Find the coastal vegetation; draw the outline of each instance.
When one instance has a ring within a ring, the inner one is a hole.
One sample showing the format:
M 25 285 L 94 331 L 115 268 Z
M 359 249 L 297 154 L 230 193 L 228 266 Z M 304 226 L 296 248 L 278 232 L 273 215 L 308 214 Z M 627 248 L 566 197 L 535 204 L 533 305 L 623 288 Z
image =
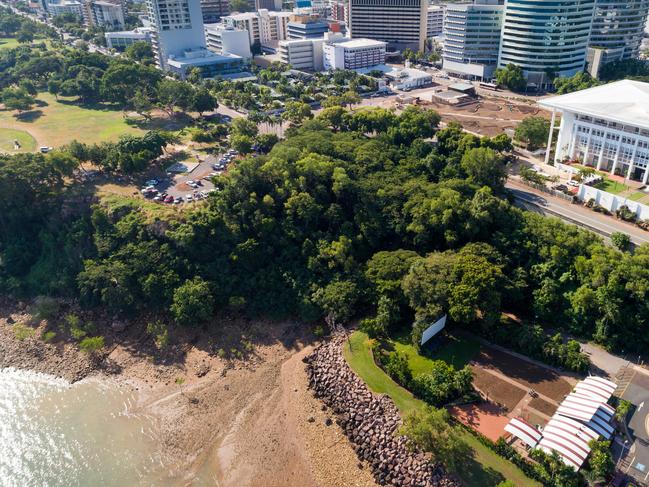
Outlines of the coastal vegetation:
M 45 294 L 76 296 L 86 306 L 101 306 L 118 315 L 132 316 L 146 310 L 156 310 L 163 320 L 198 326 L 215 311 L 229 309 L 273 317 L 296 315 L 308 321 L 327 315 L 337 322 L 364 316 L 378 337 L 414 325 L 413 340 L 425 325 L 446 311 L 453 324 L 495 340 L 503 328 L 500 311 L 511 311 L 535 324 L 553 327 L 613 348 L 646 347 L 643 323 L 648 323 L 645 293 L 647 248 L 641 247 L 629 254 L 606 246 L 597 236 L 559 222 L 515 209 L 507 200 L 504 188 L 505 162 L 501 137 L 481 138 L 465 133 L 456 123 L 437 130 L 438 114 L 412 106 L 399 115 L 384 109 L 359 109 L 332 120 L 330 111 L 289 130 L 287 139 L 276 144 L 268 154 L 243 160 L 216 184 L 218 189 L 205 206 L 170 217 L 159 211 L 152 217 L 136 198 L 95 205 L 67 203 L 82 183 L 72 179 L 82 161 L 92 161 L 106 173 L 123 174 L 144 172 L 168 143 L 165 134 L 154 132 L 97 146 L 75 143 L 48 154 L 20 154 L 0 157 L 0 185 L 3 191 L 0 281 L 6 292 L 21 296 Z M 244 136 L 250 127 L 242 121 L 231 129 Z M 200 291 L 203 309 L 194 309 L 194 293 Z M 425 141 L 435 134 L 437 147 Z

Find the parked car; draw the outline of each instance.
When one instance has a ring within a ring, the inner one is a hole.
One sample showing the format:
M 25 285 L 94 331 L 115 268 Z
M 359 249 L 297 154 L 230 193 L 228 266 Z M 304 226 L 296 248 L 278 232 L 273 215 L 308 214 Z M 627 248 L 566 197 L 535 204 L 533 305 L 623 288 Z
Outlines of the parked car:
M 164 198 L 164 202 L 169 204 L 174 202 L 174 197 L 169 195 Z
M 154 178 L 155 179 L 151 179 L 145 182 L 145 186 L 156 186 L 159 184 L 159 180 Z

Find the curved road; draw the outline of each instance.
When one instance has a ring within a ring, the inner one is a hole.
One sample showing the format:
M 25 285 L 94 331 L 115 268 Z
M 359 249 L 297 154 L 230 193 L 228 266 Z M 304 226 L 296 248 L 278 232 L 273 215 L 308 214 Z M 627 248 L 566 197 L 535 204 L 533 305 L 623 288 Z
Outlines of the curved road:
M 509 178 L 506 184 L 518 204 L 526 209 L 550 216 L 555 216 L 565 221 L 588 229 L 605 237 L 609 237 L 614 232 L 622 232 L 629 235 L 634 245 L 649 243 L 649 233 L 632 224 L 617 219 L 613 217 L 597 213 L 580 205 L 574 204 L 546 193 L 536 190 L 513 179 Z

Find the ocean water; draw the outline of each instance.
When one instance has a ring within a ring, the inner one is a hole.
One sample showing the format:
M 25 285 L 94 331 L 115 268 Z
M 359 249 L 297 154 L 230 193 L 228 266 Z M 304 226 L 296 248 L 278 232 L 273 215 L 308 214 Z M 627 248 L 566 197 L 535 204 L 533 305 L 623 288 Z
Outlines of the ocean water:
M 0 487 L 43 487 L 146 486 L 161 485 L 159 480 L 163 467 L 156 453 L 155 424 L 153 418 L 132 412 L 136 397 L 132 390 L 115 384 L 96 380 L 86 380 L 73 384 L 54 377 L 33 372 L 5 368 L 0 370 Z

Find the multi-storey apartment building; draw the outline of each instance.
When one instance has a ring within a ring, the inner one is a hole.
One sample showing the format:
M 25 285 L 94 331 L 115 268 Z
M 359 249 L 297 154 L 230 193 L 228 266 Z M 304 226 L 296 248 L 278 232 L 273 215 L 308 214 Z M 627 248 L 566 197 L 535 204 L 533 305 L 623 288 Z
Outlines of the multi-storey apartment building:
M 105 0 L 87 0 L 83 6 L 83 13 L 84 21 L 86 25 L 96 26 L 114 30 L 120 29 L 124 29 L 125 25 L 124 10 L 123 4 L 116 0 L 111 1 Z
M 349 0 L 349 29 L 351 38 L 368 38 L 386 42 L 390 48 L 401 50 L 407 48 L 423 51 L 425 42 L 427 26 L 427 14 L 428 0 Z
M 238 29 L 247 30 L 248 32 L 251 45 L 258 43 L 263 44 L 270 41 L 277 41 L 287 39 L 288 24 L 293 12 L 273 12 L 263 9 L 256 12 L 252 12 L 233 14 L 222 18 L 224 24 L 229 25 Z
M 598 57 L 603 57 L 605 62 L 638 57 L 649 10 L 649 0 L 596 0 L 590 42 L 591 49 L 604 51 Z M 588 54 L 594 57 L 595 53 Z
M 468 78 L 485 80 L 491 78 L 497 66 L 504 10 L 504 6 L 496 0 L 477 0 L 473 3 L 465 4 L 448 4 L 446 8 L 443 31 L 444 39 L 444 46 L 442 51 L 443 67 L 446 71 Z
M 385 63 L 386 49 L 387 43 L 370 39 L 353 39 L 349 40 L 335 40 L 332 42 L 325 41 L 323 48 L 323 60 L 324 68 L 328 70 L 333 69 L 351 69 L 353 70 L 367 68 Z
M 427 13 L 427 32 L 426 37 L 430 38 L 442 35 L 443 30 L 443 24 L 445 12 L 445 5 L 441 4 L 439 5 L 432 5 L 428 6 Z
M 207 48 L 216 53 L 224 55 L 233 54 L 240 56 L 245 59 L 249 59 L 252 57 L 249 40 L 248 32 L 244 30 L 238 29 L 221 24 L 210 24 L 205 26 L 205 32 Z
M 222 17 L 229 15 L 230 11 L 230 4 L 229 0 L 200 0 L 203 22 L 206 24 L 219 22 Z

